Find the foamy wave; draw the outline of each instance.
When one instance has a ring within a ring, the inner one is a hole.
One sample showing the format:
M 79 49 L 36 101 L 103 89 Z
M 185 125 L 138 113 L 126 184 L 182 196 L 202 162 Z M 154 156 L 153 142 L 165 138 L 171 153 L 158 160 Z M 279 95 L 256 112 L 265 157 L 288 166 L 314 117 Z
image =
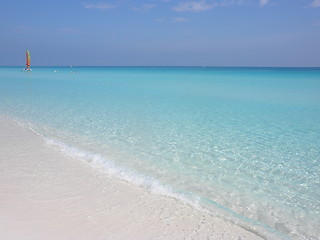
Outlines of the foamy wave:
M 266 232 L 265 229 L 270 229 L 270 227 L 260 223 L 242 217 L 236 216 L 229 210 L 222 206 L 218 206 L 217 204 L 210 201 L 210 204 L 217 206 L 214 211 L 207 208 L 203 205 L 206 201 L 199 196 L 189 193 L 177 191 L 153 178 L 149 176 L 145 176 L 133 172 L 120 166 L 116 166 L 111 159 L 108 159 L 99 154 L 98 154 L 83 150 L 65 143 L 61 141 L 45 137 L 32 128 L 29 124 L 26 124 L 28 129 L 35 133 L 37 135 L 41 136 L 46 144 L 56 147 L 61 152 L 71 157 L 82 161 L 96 168 L 105 172 L 114 178 L 123 181 L 142 187 L 154 194 L 170 198 L 187 204 L 197 210 L 208 213 L 212 215 L 233 223 L 264 238 L 270 231 L 272 235 L 279 233 L 274 228 Z M 21 126 L 25 126 L 25 124 L 18 122 Z M 253 229 L 248 222 L 255 226 Z M 259 227 L 259 231 L 254 229 Z M 226 212 L 230 214 L 225 214 Z
M 276 235 L 281 239 L 287 239 L 286 236 L 282 236 L 278 231 L 269 226 L 249 218 L 243 217 L 220 205 L 210 200 L 210 204 L 216 206 L 215 211 L 211 211 L 201 204 L 207 199 L 201 199 L 199 196 L 182 192 L 176 191 L 169 186 L 161 183 L 157 180 L 151 177 L 135 173 L 127 169 L 115 165 L 112 160 L 106 158 L 98 154 L 83 150 L 69 145 L 57 140 L 44 137 L 44 141 L 48 144 L 56 147 L 63 153 L 73 158 L 78 159 L 91 165 L 92 166 L 102 170 L 116 179 L 122 180 L 144 188 L 154 194 L 171 198 L 189 205 L 197 210 L 208 213 L 212 215 L 233 223 L 263 238 L 271 234 L 270 236 Z M 252 224 L 254 228 L 251 227 Z
M 200 198 L 198 197 L 183 193 L 178 193 L 168 186 L 162 184 L 157 180 L 151 177 L 135 173 L 127 169 L 115 165 L 112 160 L 106 158 L 98 154 L 83 150 L 69 145 L 57 140 L 44 137 L 45 143 L 56 147 L 62 152 L 67 155 L 73 158 L 79 159 L 89 164 L 102 170 L 117 179 L 128 182 L 135 185 L 145 188 L 154 194 L 169 197 L 183 202 L 188 204 L 197 209 L 201 209 L 199 202 L 200 202 Z

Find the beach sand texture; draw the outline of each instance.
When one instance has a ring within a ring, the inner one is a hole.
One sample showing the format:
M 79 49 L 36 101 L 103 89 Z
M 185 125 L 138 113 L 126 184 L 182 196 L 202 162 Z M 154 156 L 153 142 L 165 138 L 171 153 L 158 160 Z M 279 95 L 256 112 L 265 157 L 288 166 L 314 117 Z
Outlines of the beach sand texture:
M 17 239 L 57 239 L 61 240 L 68 239 L 113 239 L 231 239 L 260 239 L 260 237 L 236 225 L 195 209 L 188 205 L 173 199 L 153 194 L 142 188 L 123 181 L 113 179 L 106 174 L 82 162 L 67 156 L 60 152 L 54 147 L 46 144 L 42 138 L 30 130 L 4 117 L 0 117 L 0 239 L 12 240 Z

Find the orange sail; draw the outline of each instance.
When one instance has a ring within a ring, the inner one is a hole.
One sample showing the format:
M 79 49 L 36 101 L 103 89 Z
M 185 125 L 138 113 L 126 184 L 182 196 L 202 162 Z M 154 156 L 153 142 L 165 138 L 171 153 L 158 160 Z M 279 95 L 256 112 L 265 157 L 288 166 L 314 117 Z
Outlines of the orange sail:
M 26 51 L 26 66 L 25 70 L 30 70 L 30 66 L 31 62 L 30 53 L 27 49 Z

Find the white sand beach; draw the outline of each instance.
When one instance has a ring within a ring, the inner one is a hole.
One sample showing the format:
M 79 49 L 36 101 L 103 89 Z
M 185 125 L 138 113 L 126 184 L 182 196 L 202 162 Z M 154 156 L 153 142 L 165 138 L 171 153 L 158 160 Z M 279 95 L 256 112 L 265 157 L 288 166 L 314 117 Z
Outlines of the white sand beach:
M 195 209 L 188 205 L 173 199 L 151 193 L 147 190 L 123 181 L 116 180 L 85 163 L 67 156 L 53 146 L 46 144 L 42 138 L 30 130 L 5 117 L 0 117 L 0 239 L 12 240 L 75 239 L 90 239 L 94 240 L 107 239 L 113 240 L 120 239 L 209 239 L 260 239 L 260 237 L 236 225 Z

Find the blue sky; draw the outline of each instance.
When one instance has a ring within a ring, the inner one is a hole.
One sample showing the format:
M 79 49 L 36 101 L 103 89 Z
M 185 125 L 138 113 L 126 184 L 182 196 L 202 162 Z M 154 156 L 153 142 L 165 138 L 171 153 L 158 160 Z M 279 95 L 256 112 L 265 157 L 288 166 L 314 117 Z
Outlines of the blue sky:
M 282 66 L 320 67 L 320 0 L 183 0 L 179 1 L 169 0 L 99 0 L 95 1 L 77 0 L 3 0 L 0 5 L 0 66 L 19 66 L 24 64 L 26 48 L 30 50 L 32 58 L 32 65 L 45 66 L 59 65 L 106 66 L 207 66 Z

